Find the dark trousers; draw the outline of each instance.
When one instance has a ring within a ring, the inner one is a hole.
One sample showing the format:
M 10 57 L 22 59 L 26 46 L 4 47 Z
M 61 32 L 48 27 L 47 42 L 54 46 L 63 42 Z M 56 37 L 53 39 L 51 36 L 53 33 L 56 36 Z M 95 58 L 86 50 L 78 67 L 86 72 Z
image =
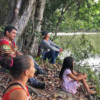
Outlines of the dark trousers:
M 51 50 L 47 52 L 44 56 L 43 60 L 49 59 L 50 61 L 50 63 L 55 64 L 57 56 L 58 56 L 59 53 L 60 52 Z
M 33 57 L 34 65 L 35 69 L 38 70 L 42 70 L 42 69 L 36 62 L 34 58 Z
M 37 84 L 39 83 L 38 79 L 34 78 L 30 78 L 29 80 L 32 85 Z
M 42 73 L 43 69 L 36 63 L 35 59 L 33 59 L 34 62 L 34 66 L 37 71 L 41 71 Z M 29 79 L 31 84 L 38 84 L 39 80 L 38 82 L 38 79 L 34 78 L 31 78 Z

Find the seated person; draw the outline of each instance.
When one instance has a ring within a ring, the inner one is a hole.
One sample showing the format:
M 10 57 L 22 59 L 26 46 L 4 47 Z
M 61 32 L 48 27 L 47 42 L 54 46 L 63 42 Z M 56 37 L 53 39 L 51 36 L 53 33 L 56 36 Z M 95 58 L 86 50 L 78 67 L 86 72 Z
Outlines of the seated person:
M 50 40 L 49 39 L 50 36 L 49 35 L 46 31 L 42 31 L 44 32 L 40 32 L 42 33 L 42 37 L 43 39 L 40 45 L 40 54 L 42 55 L 43 59 L 44 60 L 49 59 L 50 61 L 50 63 L 55 64 L 56 59 L 59 53 L 63 51 L 63 49 L 56 44 L 54 43 Z
M 11 75 L 13 78 L 13 80 L 9 82 L 9 84 L 7 86 L 6 90 L 4 92 L 2 100 L 31 100 L 31 98 L 28 91 L 28 87 L 27 87 L 26 83 L 28 80 L 28 79 L 33 77 L 34 75 L 35 70 L 34 65 L 33 59 L 32 56 L 26 55 L 28 56 L 19 56 L 12 58 L 14 59 L 8 58 L 3 59 L 5 58 L 3 58 L 0 63 L 3 67 L 9 70 Z
M 0 37 L 0 55 L 1 59 L 3 57 L 9 57 L 13 58 L 17 56 L 21 55 L 23 54 L 19 52 L 17 47 L 14 41 L 15 37 L 16 37 L 16 33 L 17 31 L 15 27 L 11 26 L 7 26 L 6 28 L 5 26 L 4 35 L 1 39 Z M 32 79 L 29 79 L 30 83 L 34 86 L 38 88 L 39 85 L 39 88 L 44 88 L 45 86 L 45 84 L 44 83 L 40 83 L 39 81 L 34 78 L 30 78 Z M 38 74 L 44 74 L 44 70 L 38 65 L 34 59 L 32 60 L 34 60 L 35 68 L 36 69 Z
M 81 83 L 85 86 L 84 87 L 89 94 L 94 94 L 97 92 L 95 91 L 90 89 L 91 86 L 88 85 L 86 81 L 87 77 L 87 74 L 86 73 L 82 74 L 84 73 L 77 73 L 74 69 L 73 71 L 74 65 L 74 61 L 72 57 L 65 57 L 64 62 L 63 60 L 63 65 L 60 72 L 59 77 L 60 78 L 62 83 L 61 87 L 64 91 L 75 94 L 76 92 L 77 94 L 77 90 L 80 86 L 80 82 L 83 82 Z

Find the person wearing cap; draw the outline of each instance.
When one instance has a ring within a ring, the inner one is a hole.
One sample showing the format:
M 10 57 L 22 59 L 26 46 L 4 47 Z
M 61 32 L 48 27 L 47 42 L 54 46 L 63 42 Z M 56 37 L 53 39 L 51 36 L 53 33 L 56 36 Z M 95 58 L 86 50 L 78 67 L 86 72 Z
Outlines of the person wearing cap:
M 59 53 L 63 51 L 63 49 L 49 39 L 50 35 L 49 36 L 48 32 L 44 31 L 42 32 L 41 32 L 43 40 L 42 41 L 40 45 L 40 53 L 42 56 L 43 60 L 49 59 L 50 63 L 54 64 L 55 66 L 56 59 Z

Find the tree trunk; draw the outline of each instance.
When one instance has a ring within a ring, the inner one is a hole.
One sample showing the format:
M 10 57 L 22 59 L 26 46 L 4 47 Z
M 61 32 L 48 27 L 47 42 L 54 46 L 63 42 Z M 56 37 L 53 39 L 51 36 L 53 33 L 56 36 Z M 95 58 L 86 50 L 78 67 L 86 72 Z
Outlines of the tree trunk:
M 17 33 L 19 38 L 20 37 L 24 31 L 25 28 L 28 22 L 32 12 L 33 5 L 35 0 L 24 0 L 26 1 L 22 0 L 18 0 L 15 11 L 15 18 L 13 22 L 12 21 L 12 25 L 14 25 L 17 29 Z M 21 16 L 19 15 L 18 17 L 18 15 L 21 11 L 21 9 L 23 10 L 23 14 Z M 21 8 L 24 6 L 20 6 L 23 5 L 24 2 L 25 6 L 25 9 L 24 9 Z M 26 4 L 25 5 L 25 3 L 26 3 Z M 19 7 L 19 8 L 18 9 L 18 7 Z
M 37 0 L 36 10 L 35 15 L 35 20 L 34 18 L 35 22 L 33 28 L 34 26 L 33 30 L 34 29 L 33 33 L 34 31 L 36 34 L 41 31 L 41 26 L 43 17 L 44 7 L 45 9 L 45 4 L 46 0 Z M 33 39 L 30 51 L 31 54 L 33 54 L 33 52 L 37 53 L 39 40 L 38 40 L 37 36 L 34 36 L 34 39 Z
M 27 45 L 28 46 L 30 46 L 27 48 L 32 48 L 28 51 L 30 51 L 32 55 L 35 52 L 37 52 L 37 48 L 36 48 L 38 43 L 37 38 L 35 35 L 36 32 L 38 36 L 38 32 L 42 31 L 41 30 L 41 24 L 42 22 L 44 9 L 46 0 L 6 0 L 8 1 L 5 0 L 1 1 L 1 2 L 0 6 L 4 4 L 7 4 L 4 6 L 4 10 L 6 11 L 2 11 L 0 8 L 0 16 L 1 16 L 3 21 L 0 21 L 0 25 L 4 24 L 6 25 L 10 24 L 16 27 L 17 29 L 17 33 L 16 40 L 18 44 L 17 44 L 20 50 Z M 32 26 L 31 33 L 26 32 L 26 26 L 28 30 L 30 30 L 30 26 Z M 26 39 L 25 35 L 26 37 L 27 35 L 24 34 L 28 34 L 28 36 Z M 24 42 L 28 42 L 29 39 L 29 43 L 27 44 Z M 31 21 L 32 25 L 30 25 L 29 21 L 30 23 Z M 3 12 L 5 12 L 4 16 L 3 13 Z

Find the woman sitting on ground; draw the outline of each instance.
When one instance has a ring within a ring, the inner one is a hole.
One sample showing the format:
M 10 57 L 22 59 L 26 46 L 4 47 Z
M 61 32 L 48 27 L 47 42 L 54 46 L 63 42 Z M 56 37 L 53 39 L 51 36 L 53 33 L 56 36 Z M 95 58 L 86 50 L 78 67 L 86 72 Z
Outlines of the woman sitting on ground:
M 62 68 L 59 76 L 60 78 L 61 80 L 62 78 L 62 84 L 61 88 L 66 91 L 74 94 L 77 92 L 78 87 L 80 87 L 79 81 L 80 82 L 81 81 L 89 94 L 95 94 L 95 91 L 91 90 L 90 89 L 90 88 L 87 83 L 86 81 L 87 75 L 88 74 L 76 73 L 73 69 L 74 63 L 73 62 L 73 58 L 71 57 L 66 57 L 64 60 Z
M 33 77 L 34 75 L 35 70 L 34 65 L 34 63 L 32 57 L 27 55 L 28 56 L 18 56 L 12 59 L 7 58 L 5 59 L 6 58 L 2 59 L 2 61 L 0 63 L 2 66 L 10 70 L 10 74 L 12 75 L 13 79 L 8 85 L 4 93 L 3 98 L 2 100 L 31 100 L 31 98 L 29 94 L 28 89 L 26 85 L 26 83 L 28 80 L 28 79 Z M 4 63 L 7 62 L 9 63 Z

